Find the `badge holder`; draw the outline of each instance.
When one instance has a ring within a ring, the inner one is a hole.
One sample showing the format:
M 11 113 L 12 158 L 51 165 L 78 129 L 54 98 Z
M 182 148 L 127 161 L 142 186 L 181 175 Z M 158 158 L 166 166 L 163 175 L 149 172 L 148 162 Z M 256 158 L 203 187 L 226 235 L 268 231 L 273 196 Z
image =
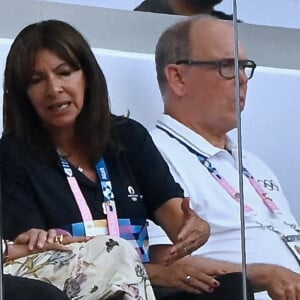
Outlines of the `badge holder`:
M 282 239 L 287 246 L 293 254 L 294 256 L 297 260 L 299 265 L 300 265 L 300 234 L 296 235 L 291 235 L 283 236 Z

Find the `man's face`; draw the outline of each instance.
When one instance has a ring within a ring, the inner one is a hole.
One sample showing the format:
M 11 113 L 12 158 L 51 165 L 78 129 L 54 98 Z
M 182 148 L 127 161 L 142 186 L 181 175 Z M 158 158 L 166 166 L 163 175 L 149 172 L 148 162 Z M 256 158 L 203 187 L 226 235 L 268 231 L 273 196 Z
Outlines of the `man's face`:
M 219 74 L 218 68 L 211 66 L 196 65 L 194 66 L 184 66 L 183 74 L 185 82 L 185 101 L 186 113 L 191 117 L 190 122 L 194 124 L 197 123 L 203 127 L 216 132 L 222 134 L 236 127 L 236 107 L 235 84 L 235 79 L 226 79 Z M 190 59 L 202 61 L 210 61 L 221 60 L 225 58 L 234 58 L 234 32 L 232 27 L 222 21 L 218 22 L 207 21 L 207 23 L 197 23 L 192 27 L 190 36 L 192 48 Z M 244 109 L 247 87 L 247 78 L 244 73 L 240 70 L 240 100 L 241 108 Z M 247 59 L 244 49 L 239 47 L 239 59 Z

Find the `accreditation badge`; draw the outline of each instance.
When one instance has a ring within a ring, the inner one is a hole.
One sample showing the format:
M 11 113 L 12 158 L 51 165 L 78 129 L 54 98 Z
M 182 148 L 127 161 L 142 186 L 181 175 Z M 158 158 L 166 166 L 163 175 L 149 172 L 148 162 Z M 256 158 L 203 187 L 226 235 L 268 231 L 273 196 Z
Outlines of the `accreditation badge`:
M 297 260 L 300 265 L 300 234 L 297 235 L 286 235 L 282 237 L 282 239 L 293 254 Z

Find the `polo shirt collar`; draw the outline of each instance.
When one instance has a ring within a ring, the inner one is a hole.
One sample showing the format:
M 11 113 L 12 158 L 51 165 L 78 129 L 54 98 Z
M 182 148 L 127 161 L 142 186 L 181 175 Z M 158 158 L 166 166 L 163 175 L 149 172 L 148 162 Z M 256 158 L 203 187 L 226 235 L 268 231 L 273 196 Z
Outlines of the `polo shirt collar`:
M 156 124 L 157 127 L 160 127 L 167 131 L 173 135 L 178 139 L 185 143 L 193 149 L 207 157 L 210 157 L 215 155 L 226 150 L 213 146 L 213 145 L 200 135 L 194 131 L 170 116 L 163 113 L 158 120 Z M 226 148 L 234 153 L 236 152 L 237 146 L 229 136 L 226 136 Z

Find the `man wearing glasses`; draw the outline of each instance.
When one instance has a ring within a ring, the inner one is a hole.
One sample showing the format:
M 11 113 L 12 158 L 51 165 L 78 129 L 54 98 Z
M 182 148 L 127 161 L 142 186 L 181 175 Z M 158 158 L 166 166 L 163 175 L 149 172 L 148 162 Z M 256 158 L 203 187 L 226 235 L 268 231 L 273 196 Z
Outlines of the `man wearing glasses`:
M 177 262 L 178 268 L 186 268 L 190 265 L 199 266 L 198 270 L 211 275 L 212 268 L 220 268 L 227 272 L 241 271 L 240 203 L 237 146 L 226 134 L 237 126 L 236 104 L 238 100 L 242 111 L 245 106 L 248 80 L 252 78 L 256 66 L 255 62 L 249 59 L 243 46 L 239 45 L 239 57 L 236 69 L 234 59 L 234 30 L 229 22 L 206 16 L 199 16 L 184 20 L 172 26 L 163 33 L 158 42 L 155 53 L 157 77 L 164 104 L 164 112 L 152 134 L 154 141 L 168 163 L 175 180 L 180 183 L 190 201 L 191 207 L 210 224 L 211 236 L 206 244 L 189 256 Z M 275 175 L 259 158 L 243 150 L 243 181 L 244 185 L 247 276 L 256 291 L 268 291 L 256 294 L 256 299 L 274 299 L 293 300 L 300 299 L 300 276 L 299 259 L 294 251 L 299 245 L 299 227 L 289 208 L 289 206 Z M 159 261 L 158 249 L 163 250 L 169 247 L 164 235 L 158 228 L 150 225 L 151 259 Z M 196 272 L 191 272 L 182 280 L 186 286 L 196 287 L 199 282 Z M 260 183 L 271 179 L 279 188 L 271 191 L 264 188 Z M 236 91 L 235 69 L 239 70 L 239 96 L 236 101 Z

